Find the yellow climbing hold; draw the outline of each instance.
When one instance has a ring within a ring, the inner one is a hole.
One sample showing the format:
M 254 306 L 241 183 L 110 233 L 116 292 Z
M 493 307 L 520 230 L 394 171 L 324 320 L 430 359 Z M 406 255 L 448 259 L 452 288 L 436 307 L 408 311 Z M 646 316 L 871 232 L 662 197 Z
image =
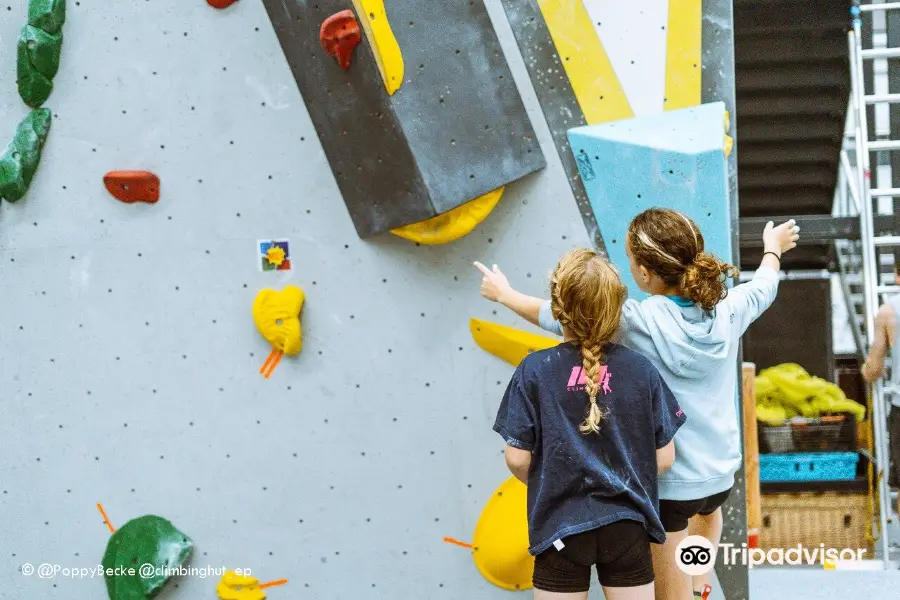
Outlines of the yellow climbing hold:
M 269 263 L 276 266 L 280 266 L 283 264 L 286 257 L 284 249 L 278 246 L 273 246 L 268 249 L 266 253 L 266 257 Z
M 501 187 L 442 214 L 420 222 L 415 223 L 391 230 L 392 234 L 421 244 L 432 245 L 445 244 L 456 240 L 468 234 L 490 214 L 501 198 L 504 188 Z
M 724 153 L 725 157 L 729 157 L 734 145 L 734 139 L 730 136 L 726 135 L 724 139 Z
M 498 488 L 486 505 L 476 525 L 473 540 L 473 560 L 480 573 L 491 583 L 506 590 L 526 590 L 531 588 L 534 563 L 534 559 L 528 551 L 529 543 L 527 512 L 527 487 L 512 476 Z
M 362 25 L 385 85 L 388 94 L 391 95 L 402 86 L 404 74 L 404 65 L 402 53 L 388 20 L 383 0 L 352 0 L 358 16 L 358 20 Z
M 303 291 L 295 286 L 287 286 L 281 292 L 270 289 L 261 290 L 253 303 L 252 312 L 255 324 L 263 337 L 272 344 L 274 349 L 288 355 L 293 355 L 300 352 L 302 345 L 302 337 L 299 317 L 305 298 Z
M 725 124 L 724 122 L 725 132 L 726 134 L 729 133 L 731 124 L 730 116 L 730 112 L 725 110 L 724 114 L 724 118 Z
M 473 318 L 470 321 L 470 331 L 477 344 L 486 351 L 516 366 L 530 353 L 560 345 L 560 340 L 543 336 L 481 320 Z
M 239 575 L 233 571 L 226 571 L 222 577 L 216 588 L 216 593 L 221 600 L 266 600 L 266 595 L 262 590 L 257 579 L 249 576 Z
M 538 4 L 550 34 L 584 117 L 589 125 L 630 118 L 634 116 L 628 100 L 582 0 L 538 0 Z

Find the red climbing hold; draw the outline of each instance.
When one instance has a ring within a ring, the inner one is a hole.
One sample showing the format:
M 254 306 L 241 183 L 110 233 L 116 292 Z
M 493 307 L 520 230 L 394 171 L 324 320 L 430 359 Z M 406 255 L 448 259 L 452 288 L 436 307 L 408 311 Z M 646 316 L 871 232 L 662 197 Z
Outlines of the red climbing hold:
M 352 11 L 348 9 L 334 14 L 323 22 L 320 31 L 320 43 L 326 52 L 337 59 L 341 68 L 346 70 L 350 65 L 350 59 L 354 50 L 361 40 L 359 25 Z
M 207 0 L 207 3 L 211 6 L 218 9 L 222 9 L 227 8 L 238 0 Z
M 104 183 L 109 192 L 117 199 L 126 203 L 142 202 L 155 203 L 159 200 L 160 192 L 160 181 L 157 175 L 146 171 L 111 171 L 104 176 Z

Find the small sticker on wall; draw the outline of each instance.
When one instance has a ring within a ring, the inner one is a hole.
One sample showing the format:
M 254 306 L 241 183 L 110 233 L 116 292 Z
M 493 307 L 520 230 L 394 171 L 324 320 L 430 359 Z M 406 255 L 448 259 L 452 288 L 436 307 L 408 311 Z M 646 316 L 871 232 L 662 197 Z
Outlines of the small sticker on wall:
M 287 271 L 291 270 L 291 263 L 290 246 L 288 240 L 262 240 L 258 242 L 259 254 L 259 258 L 262 271 Z
M 590 158 L 583 149 L 576 156 L 577 167 L 584 181 L 592 181 L 596 176 L 592 165 L 590 161 Z

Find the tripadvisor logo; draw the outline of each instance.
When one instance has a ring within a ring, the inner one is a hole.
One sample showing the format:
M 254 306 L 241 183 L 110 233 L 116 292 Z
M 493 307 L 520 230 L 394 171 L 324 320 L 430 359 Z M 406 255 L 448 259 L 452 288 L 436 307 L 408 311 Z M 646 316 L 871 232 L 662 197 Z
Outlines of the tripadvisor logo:
M 749 548 L 745 542 L 739 546 L 728 543 L 720 544 L 717 549 L 712 542 L 701 536 L 688 536 L 676 548 L 676 561 L 681 571 L 693 577 L 704 575 L 712 571 L 715 566 L 718 551 L 721 551 L 723 566 L 740 565 L 750 568 L 766 565 L 774 566 L 791 565 L 822 565 L 840 562 L 856 562 L 865 560 L 866 549 L 839 548 L 830 548 L 821 543 L 818 547 L 808 547 L 801 544 L 788 548 Z
M 702 576 L 711 571 L 715 567 L 716 549 L 713 543 L 701 536 L 688 536 L 676 547 L 676 560 L 679 567 L 683 572 L 691 576 Z
M 724 565 L 743 565 L 751 568 L 763 565 L 778 566 L 789 565 L 793 566 L 802 565 L 823 565 L 827 563 L 846 562 L 856 562 L 865 560 L 866 549 L 845 548 L 841 549 L 828 547 L 821 543 L 818 547 L 809 547 L 801 544 L 788 548 L 771 548 L 766 550 L 759 548 L 748 548 L 745 542 L 739 548 L 732 544 L 721 544 Z

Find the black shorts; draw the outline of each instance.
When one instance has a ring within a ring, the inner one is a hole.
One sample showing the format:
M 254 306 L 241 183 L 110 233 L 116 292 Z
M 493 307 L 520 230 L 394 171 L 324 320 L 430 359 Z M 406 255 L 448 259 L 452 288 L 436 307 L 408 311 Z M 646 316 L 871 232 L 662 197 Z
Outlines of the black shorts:
M 633 520 L 625 520 L 582 533 L 567 537 L 562 540 L 564 546 L 561 551 L 553 547 L 535 557 L 533 584 L 536 590 L 559 593 L 575 593 L 590 590 L 591 566 L 596 566 L 599 582 L 605 587 L 634 587 L 653 583 L 654 577 L 649 536 L 643 524 Z
M 660 516 L 664 529 L 668 533 L 674 533 L 683 531 L 688 528 L 688 520 L 698 514 L 706 516 L 712 514 L 726 502 L 731 492 L 731 488 L 721 493 L 703 499 L 683 501 L 660 500 Z
M 891 406 L 888 422 L 888 430 L 891 467 L 888 474 L 890 487 L 900 487 L 900 408 L 895 406 Z

